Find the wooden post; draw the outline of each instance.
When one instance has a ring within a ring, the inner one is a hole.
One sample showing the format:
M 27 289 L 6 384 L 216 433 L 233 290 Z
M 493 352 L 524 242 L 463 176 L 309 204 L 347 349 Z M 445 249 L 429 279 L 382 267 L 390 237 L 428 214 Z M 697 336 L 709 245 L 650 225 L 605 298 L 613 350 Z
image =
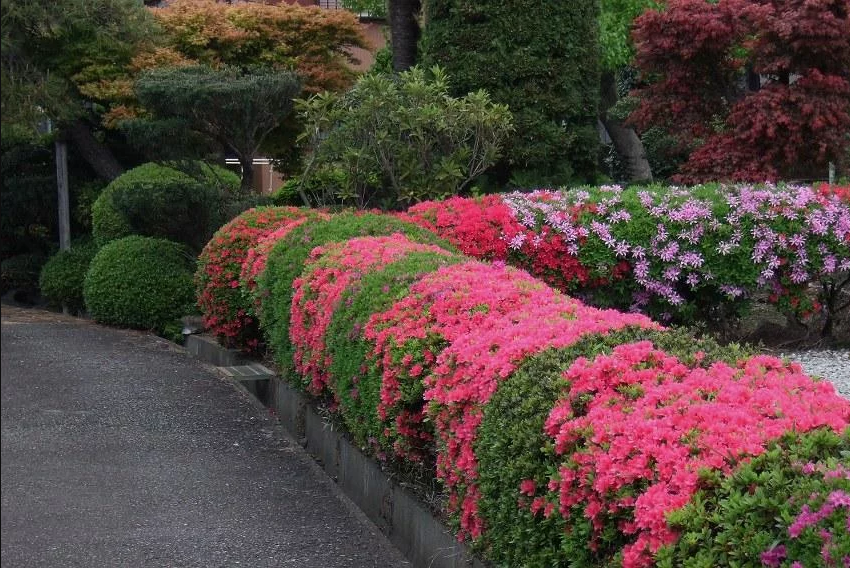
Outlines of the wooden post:
M 58 196 L 59 236 L 60 250 L 70 250 L 70 212 L 67 157 L 67 145 L 65 141 L 58 139 L 55 143 Z

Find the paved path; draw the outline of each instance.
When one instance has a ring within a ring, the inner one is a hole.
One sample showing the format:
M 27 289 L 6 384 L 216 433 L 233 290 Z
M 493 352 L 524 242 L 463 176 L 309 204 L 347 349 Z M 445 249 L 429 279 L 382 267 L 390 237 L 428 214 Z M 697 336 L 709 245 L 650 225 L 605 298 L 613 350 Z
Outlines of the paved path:
M 360 514 L 298 446 L 276 431 L 273 423 L 245 395 L 169 342 L 144 334 L 101 327 L 88 322 L 51 313 L 2 306 L 2 565 L 11 567 L 220 566 L 364 567 L 408 566 L 398 551 Z

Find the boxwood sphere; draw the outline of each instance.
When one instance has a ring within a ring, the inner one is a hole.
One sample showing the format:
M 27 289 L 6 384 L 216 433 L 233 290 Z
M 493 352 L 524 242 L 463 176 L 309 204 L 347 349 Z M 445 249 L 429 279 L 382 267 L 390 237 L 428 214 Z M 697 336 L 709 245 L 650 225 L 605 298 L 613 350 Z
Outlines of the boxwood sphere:
M 100 245 L 132 234 L 170 239 L 187 245 L 194 250 L 200 250 L 215 231 L 226 220 L 224 216 L 232 198 L 239 188 L 239 178 L 232 172 L 218 166 L 198 165 L 194 176 L 167 165 L 147 163 L 126 172 L 111 182 L 92 205 L 92 229 L 94 238 Z
M 74 243 L 71 249 L 60 251 L 49 259 L 41 271 L 39 283 L 42 295 L 51 307 L 60 307 L 64 306 L 73 313 L 82 311 L 85 306 L 83 295 L 83 285 L 91 262 L 98 250 L 97 245 L 93 242 Z
M 92 261 L 84 283 L 84 296 L 86 307 L 95 321 L 106 324 L 141 329 L 161 331 L 166 324 L 194 311 L 193 258 L 184 246 L 164 239 L 136 236 L 130 236 L 105 244 Z

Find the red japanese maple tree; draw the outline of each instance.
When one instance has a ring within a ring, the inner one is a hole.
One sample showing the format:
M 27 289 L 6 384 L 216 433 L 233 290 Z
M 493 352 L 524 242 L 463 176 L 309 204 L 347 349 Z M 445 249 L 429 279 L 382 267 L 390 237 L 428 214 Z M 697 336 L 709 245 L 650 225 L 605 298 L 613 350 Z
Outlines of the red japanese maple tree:
M 648 11 L 636 20 L 633 34 L 637 51 L 636 63 L 647 83 L 635 93 L 641 102 L 629 119 L 640 128 L 661 126 L 692 151 L 688 160 L 680 169 L 676 181 L 693 182 L 716 180 L 758 181 L 806 177 L 825 171 L 829 161 L 840 162 L 850 144 L 850 0 L 671 0 L 665 9 Z

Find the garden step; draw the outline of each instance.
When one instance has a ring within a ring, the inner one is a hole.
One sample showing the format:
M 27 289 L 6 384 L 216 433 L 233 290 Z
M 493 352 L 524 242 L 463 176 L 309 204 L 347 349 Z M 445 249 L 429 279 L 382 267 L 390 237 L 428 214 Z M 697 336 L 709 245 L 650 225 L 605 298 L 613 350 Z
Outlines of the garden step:
M 257 363 L 237 366 L 227 366 L 219 367 L 220 371 L 227 376 L 240 381 L 248 381 L 267 380 L 276 375 L 274 372 L 262 365 Z

